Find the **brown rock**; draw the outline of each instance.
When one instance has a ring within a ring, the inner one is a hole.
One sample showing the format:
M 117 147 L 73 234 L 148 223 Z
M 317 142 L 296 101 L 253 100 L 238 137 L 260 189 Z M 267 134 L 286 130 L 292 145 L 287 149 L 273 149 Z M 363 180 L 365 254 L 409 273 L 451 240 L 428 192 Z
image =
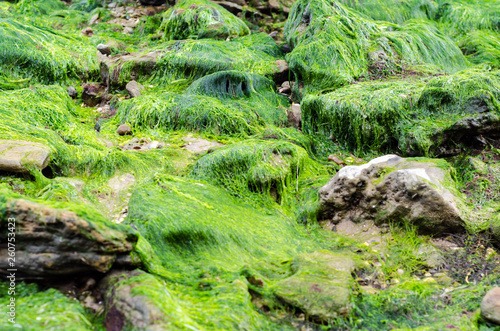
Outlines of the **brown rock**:
M 329 155 L 328 160 L 328 161 L 332 161 L 339 165 L 345 165 L 345 162 L 339 158 L 335 155 L 331 154 L 333 155 Z
M 50 160 L 50 149 L 46 146 L 39 143 L 22 141 L 0 140 L 0 170 L 12 172 L 29 172 L 31 168 L 42 170 L 47 166 Z
M 107 55 L 111 55 L 111 49 L 109 45 L 102 44 L 98 44 L 96 48 L 102 54 Z
M 84 85 L 82 95 L 82 99 L 85 104 L 86 105 L 90 107 L 94 107 L 101 103 L 105 98 L 105 92 L 106 90 L 104 86 L 98 83 L 88 83 Z
M 500 325 L 500 287 L 496 287 L 487 292 L 487 293 L 483 299 L 480 306 L 481 312 L 481 316 L 485 319 L 493 323 Z
M 106 222 L 102 219 L 92 220 L 90 216 L 81 217 L 71 211 L 49 207 L 41 204 L 21 199 L 17 199 L 6 202 L 2 207 L 4 214 L 0 221 L 0 241 L 6 242 L 8 224 L 7 219 L 15 219 L 16 229 L 16 266 L 19 276 L 28 277 L 48 277 L 52 276 L 94 272 L 107 272 L 118 260 L 122 264 L 128 264 L 133 265 L 130 254 L 138 238 L 128 227 L 122 227 Z M 8 258 L 7 244 L 0 251 L 0 272 L 5 274 L 8 267 Z
M 294 103 L 293 103 L 290 108 L 291 109 L 287 110 L 288 122 L 289 126 L 299 129 L 301 128 L 301 109 L 300 104 Z
M 91 37 L 93 34 L 93 29 L 91 27 L 87 27 L 83 29 L 82 28 L 81 32 L 84 36 Z
M 118 127 L 117 132 L 120 136 L 126 135 L 130 135 L 132 134 L 132 130 L 130 126 L 127 124 L 123 124 Z
M 285 81 L 289 81 L 290 70 L 288 65 L 286 61 L 284 60 L 278 60 L 274 63 L 276 64 L 276 68 L 273 79 L 275 83 L 279 85 L 283 83 Z

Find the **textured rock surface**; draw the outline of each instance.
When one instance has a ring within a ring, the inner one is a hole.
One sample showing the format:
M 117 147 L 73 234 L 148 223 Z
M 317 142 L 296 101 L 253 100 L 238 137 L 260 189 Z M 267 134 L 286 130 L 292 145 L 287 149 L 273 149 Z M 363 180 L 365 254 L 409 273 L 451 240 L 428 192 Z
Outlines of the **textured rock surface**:
M 487 293 L 483 299 L 481 305 L 481 316 L 489 321 L 500 325 L 500 287 L 496 287 L 487 292 Z
M 294 258 L 291 266 L 293 275 L 280 281 L 275 285 L 274 292 L 277 297 L 291 305 L 299 308 L 307 314 L 315 319 L 326 321 L 335 317 L 348 315 L 350 311 L 350 299 L 351 293 L 350 284 L 352 279 L 351 273 L 354 268 L 354 264 L 352 260 L 344 255 L 334 253 L 327 251 L 321 251 L 309 254 L 303 254 Z
M 98 83 L 88 83 L 83 87 L 83 91 L 81 96 L 83 101 L 86 105 L 90 107 L 94 107 L 101 103 L 104 99 L 105 91 L 105 87 L 102 85 Z
M 320 219 L 332 225 L 337 223 L 344 219 L 350 219 L 354 221 L 373 220 L 380 222 L 406 220 L 418 227 L 420 231 L 439 235 L 463 230 L 463 221 L 456 201 L 457 197 L 445 187 L 447 181 L 451 182 L 449 171 L 428 160 L 411 160 L 392 155 L 388 155 L 374 159 L 366 164 L 358 166 L 350 166 L 342 168 L 328 184 L 321 188 L 319 192 L 321 205 Z
M 20 141 L 0 140 L 0 171 L 21 172 L 29 172 L 29 168 L 33 167 L 40 170 L 45 168 L 49 163 L 51 153 L 48 147 L 39 143 Z
M 123 87 L 130 81 L 149 75 L 152 71 L 159 57 L 162 53 L 160 50 L 141 54 L 117 55 L 109 57 L 101 56 L 101 77 L 107 86 L 119 87 Z
M 8 219 L 15 219 L 16 229 L 16 267 L 19 274 L 28 277 L 45 277 L 93 272 L 107 272 L 114 264 L 125 265 L 133 265 L 130 253 L 137 240 L 137 235 L 127 228 L 109 224 L 109 227 L 103 220 L 93 221 L 77 216 L 74 212 L 58 209 L 21 199 L 16 199 L 8 202 L 3 206 L 0 227 L 2 231 L 1 238 L 2 242 L 6 242 Z M 1 260 L 0 265 L 2 272 L 8 269 L 8 249 L 4 245 L 0 251 Z
M 141 91 L 145 88 L 140 84 L 139 84 L 135 81 L 129 81 L 131 82 L 127 83 L 126 88 L 127 91 L 132 98 L 137 97 L 141 95 Z

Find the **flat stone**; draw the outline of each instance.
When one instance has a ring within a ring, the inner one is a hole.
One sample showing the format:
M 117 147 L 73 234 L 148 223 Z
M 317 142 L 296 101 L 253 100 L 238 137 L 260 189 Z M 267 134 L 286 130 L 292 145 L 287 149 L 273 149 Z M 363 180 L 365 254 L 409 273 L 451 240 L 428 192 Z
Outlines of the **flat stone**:
M 207 151 L 212 149 L 215 148 L 223 146 L 224 145 L 217 142 L 209 141 L 205 139 L 199 138 L 195 138 L 191 136 L 187 136 L 182 139 L 187 142 L 186 144 L 182 146 L 185 149 L 191 152 L 196 154 L 200 154 Z
M 0 170 L 14 172 L 22 172 L 26 173 L 29 172 L 31 167 L 40 170 L 44 169 L 49 164 L 51 152 L 47 146 L 39 143 L 22 141 L 0 140 Z
M 291 266 L 293 275 L 278 282 L 273 288 L 276 296 L 285 302 L 300 309 L 313 318 L 325 322 L 335 317 L 348 315 L 351 309 L 350 305 L 352 273 L 354 266 L 353 260 L 346 256 L 327 251 L 320 251 L 309 254 L 301 254 L 294 258 Z
M 483 299 L 480 306 L 481 312 L 481 316 L 485 319 L 493 323 L 500 325 L 500 287 L 496 287 L 487 292 L 487 293 Z

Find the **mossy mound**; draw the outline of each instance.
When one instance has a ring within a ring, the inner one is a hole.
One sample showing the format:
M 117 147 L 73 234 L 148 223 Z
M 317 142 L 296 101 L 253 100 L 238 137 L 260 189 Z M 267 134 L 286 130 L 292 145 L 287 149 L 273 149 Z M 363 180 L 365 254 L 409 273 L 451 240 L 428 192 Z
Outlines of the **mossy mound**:
M 7 330 L 19 329 L 28 330 L 63 330 L 86 331 L 94 328 L 91 322 L 93 317 L 87 314 L 83 306 L 76 300 L 67 297 L 62 293 L 54 289 L 50 289 L 44 290 L 36 284 L 28 284 L 17 281 L 15 292 L 15 309 L 16 313 L 15 324 L 11 323 L 8 319 L 7 308 L 3 314 L 0 323 L 0 328 Z M 9 288 L 9 282 L 3 280 L 0 284 L 1 293 L 0 300 L 2 306 L 7 307 L 10 303 Z
M 465 68 L 466 62 L 461 52 L 451 39 L 436 29 L 431 21 L 410 21 L 401 26 L 388 23 L 372 21 L 334 1 L 323 0 L 315 2 L 298 1 L 294 6 L 285 27 L 285 36 L 294 49 L 287 57 L 290 68 L 299 80 L 306 84 L 306 91 L 315 90 L 334 89 L 360 78 L 373 76 L 382 77 L 403 72 L 406 67 L 421 64 L 433 65 L 448 72 L 452 72 Z
M 119 55 L 104 60 L 100 70 L 103 80 L 113 87 L 123 87 L 129 80 L 137 80 L 144 83 L 148 81 L 154 84 L 168 86 L 177 91 L 182 90 L 197 78 L 220 71 L 235 70 L 264 75 L 271 79 L 277 70 L 276 61 L 282 57 L 282 53 L 272 38 L 263 32 L 227 41 L 206 39 L 198 40 L 174 41 L 168 42 L 152 51 L 127 55 Z
M 251 32 L 244 22 L 220 6 L 207 0 L 181 0 L 164 14 L 161 28 L 165 33 L 165 39 L 170 40 L 197 39 L 207 38 L 220 39 L 225 39 L 229 37 L 236 37 L 246 35 Z
M 357 0 L 339 0 L 338 2 L 355 10 L 375 20 L 386 21 L 399 24 L 403 23 L 408 20 L 417 18 L 428 19 L 432 19 L 437 11 L 438 5 L 435 1 L 429 0 Z
M 267 194 L 280 203 L 291 191 L 295 191 L 298 178 L 305 173 L 309 174 L 312 163 L 304 149 L 294 144 L 287 142 L 269 140 L 271 141 L 250 141 L 222 148 L 201 158 L 193 167 L 192 176 L 209 181 L 214 184 L 224 187 L 236 196 L 243 196 L 247 191 Z
M 98 71 L 98 65 L 95 48 L 84 42 L 81 37 L 65 35 L 47 28 L 41 28 L 21 23 L 13 19 L 0 19 L 0 41 L 2 45 L 0 52 L 0 60 L 1 70 L 12 77 L 25 78 L 31 78 L 34 82 L 51 83 L 84 77 L 95 77 Z
M 399 151 L 406 155 L 438 155 L 452 153 L 450 145 L 462 143 L 466 145 L 474 143 L 473 137 L 480 134 L 495 135 L 495 129 L 498 125 L 499 75 L 497 71 L 466 70 L 450 76 L 436 77 L 430 80 L 418 78 L 414 79 L 367 82 L 345 87 L 324 95 L 306 97 L 302 105 L 302 116 L 304 131 L 311 133 L 316 133 L 328 137 L 357 150 Z
M 165 92 L 158 97 L 158 95 L 147 95 L 127 101 L 122 102 L 118 109 L 117 117 L 120 121 L 129 123 L 134 126 L 139 127 L 161 128 L 167 130 L 177 130 L 181 129 L 205 131 L 223 135 L 248 134 L 255 133 L 268 124 L 280 126 L 286 122 L 286 113 L 285 108 L 289 102 L 284 97 L 277 94 L 271 81 L 262 76 L 233 71 L 223 71 L 199 79 L 183 94 Z

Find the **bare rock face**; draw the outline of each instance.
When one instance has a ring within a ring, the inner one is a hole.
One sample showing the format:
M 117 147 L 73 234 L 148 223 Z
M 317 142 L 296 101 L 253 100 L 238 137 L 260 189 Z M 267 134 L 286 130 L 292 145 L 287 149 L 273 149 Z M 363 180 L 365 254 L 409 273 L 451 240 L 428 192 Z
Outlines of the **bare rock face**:
M 70 211 L 54 208 L 37 203 L 21 199 L 15 199 L 3 203 L 0 199 L 0 207 L 3 211 L 0 220 L 0 242 L 7 243 L 8 228 L 13 223 L 8 220 L 15 220 L 16 233 L 15 242 L 16 247 L 15 266 L 19 275 L 28 278 L 51 277 L 65 275 L 72 275 L 80 273 L 99 272 L 103 273 L 109 271 L 113 265 L 129 267 L 135 265 L 130 255 L 133 248 L 138 239 L 137 235 L 128 227 L 110 224 L 103 219 L 97 220 L 85 219 Z M 6 244 L 0 247 L 0 273 L 5 273 L 8 268 L 8 248 Z
M 105 90 L 106 90 L 104 86 L 98 83 L 88 83 L 84 85 L 81 97 L 86 106 L 93 107 L 94 107 L 101 103 L 104 99 L 105 95 Z
M 107 86 L 116 87 L 124 87 L 130 80 L 136 80 L 141 77 L 143 78 L 150 75 L 156 64 L 158 58 L 162 55 L 162 51 L 154 51 L 144 54 L 139 54 L 119 55 L 106 57 L 106 56 L 101 57 L 101 77 Z
M 141 91 L 145 88 L 143 86 L 135 81 L 129 81 L 131 82 L 127 83 L 126 88 L 127 91 L 132 98 L 137 97 L 141 95 Z
M 435 161 L 427 159 L 417 160 L 409 160 L 393 155 L 388 155 L 374 159 L 366 164 L 358 166 L 350 166 L 342 168 L 329 183 L 320 189 L 320 209 L 319 220 L 331 226 L 345 219 L 349 219 L 355 222 L 370 220 L 380 223 L 405 220 L 418 227 L 420 232 L 438 235 L 463 231 L 464 224 L 457 194 L 451 184 L 450 167 L 445 161 Z
M 302 254 L 294 258 L 291 266 L 294 274 L 291 276 L 280 281 L 274 286 L 274 292 L 277 297 L 289 304 L 300 309 L 316 320 L 327 321 L 335 317 L 348 315 L 350 311 L 351 284 L 352 278 L 351 273 L 354 268 L 354 261 L 349 257 L 327 251 L 319 251 L 309 254 Z
M 481 311 L 481 316 L 485 319 L 493 323 L 500 325 L 500 287 L 496 287 L 487 292 L 487 293 L 483 299 L 480 307 Z
M 19 172 L 29 172 L 30 168 L 33 168 L 41 170 L 47 166 L 50 160 L 51 151 L 48 147 L 39 143 L 22 141 L 0 140 L 0 171 Z

